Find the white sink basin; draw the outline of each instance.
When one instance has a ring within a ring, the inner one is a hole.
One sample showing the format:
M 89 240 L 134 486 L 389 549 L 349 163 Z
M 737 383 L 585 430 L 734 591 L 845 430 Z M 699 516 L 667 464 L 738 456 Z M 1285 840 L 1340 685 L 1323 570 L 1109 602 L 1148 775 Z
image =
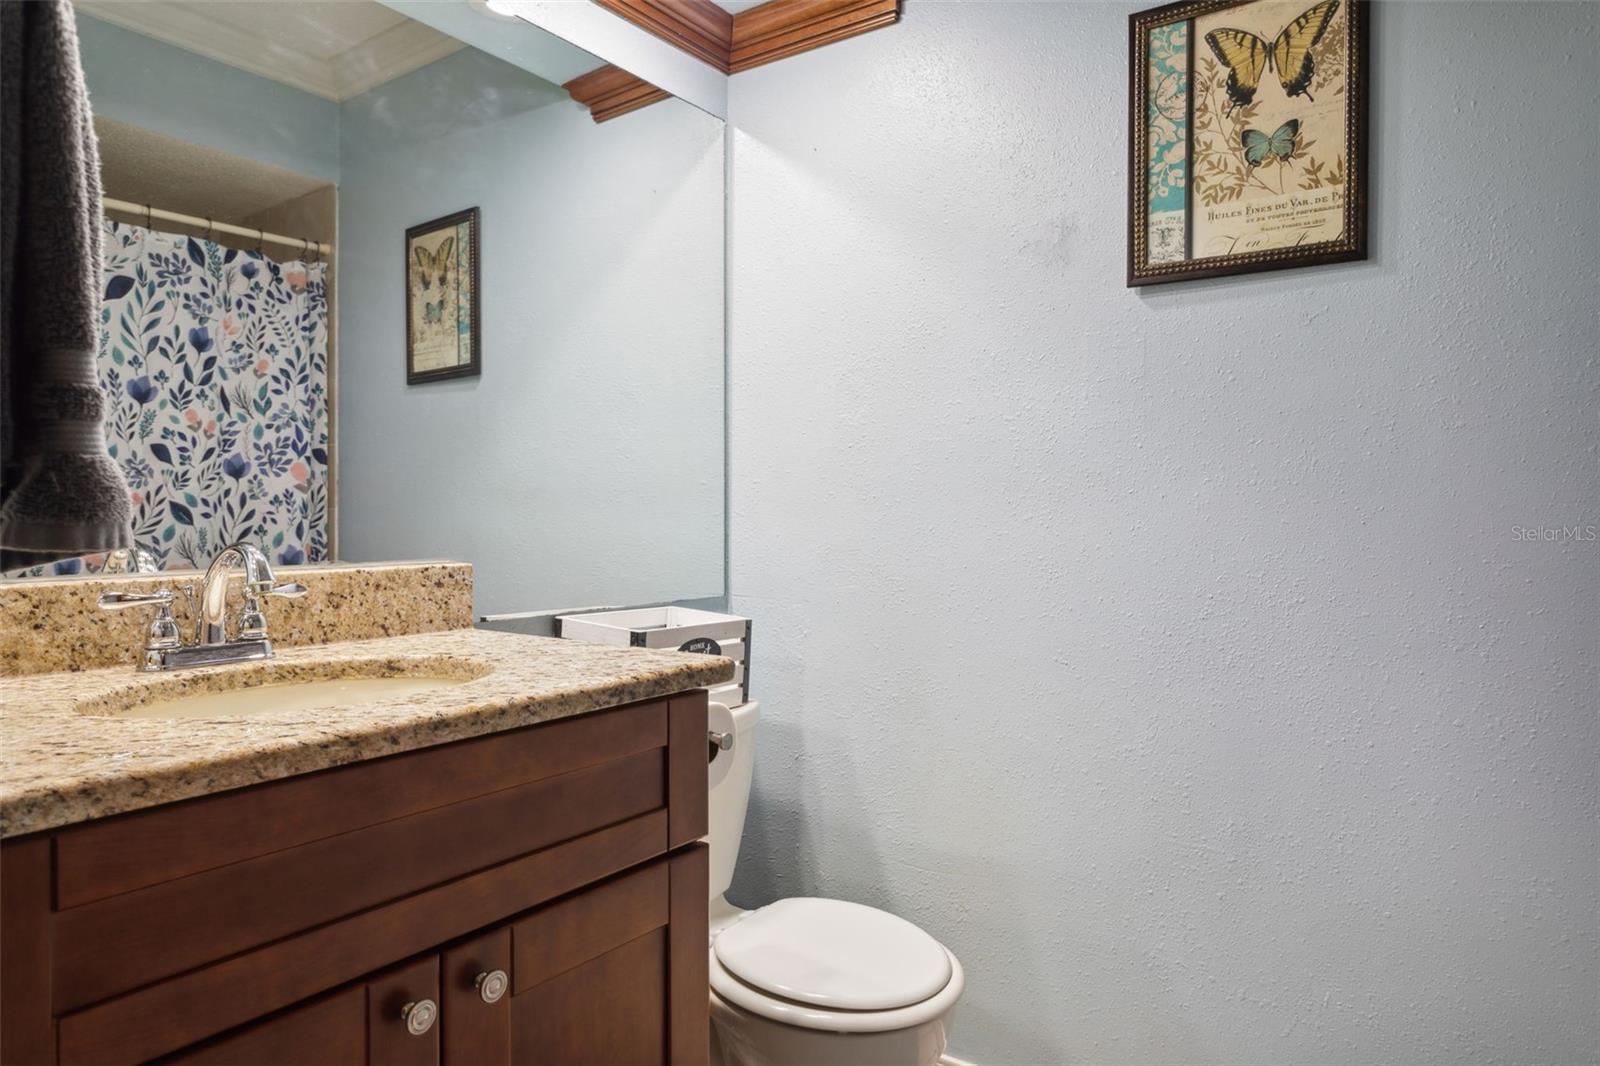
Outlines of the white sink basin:
M 488 664 L 446 656 L 317 662 L 270 661 L 247 669 L 224 668 L 214 673 L 203 668 L 176 672 L 78 704 L 79 713 L 128 719 L 214 719 L 311 712 L 321 709 L 390 702 L 464 685 L 491 672 Z
M 139 704 L 116 714 L 122 718 L 203 718 L 248 716 L 253 714 L 295 712 L 373 702 L 418 694 L 464 684 L 465 680 L 403 676 L 386 678 L 368 677 L 267 685 L 222 692 L 209 692 Z

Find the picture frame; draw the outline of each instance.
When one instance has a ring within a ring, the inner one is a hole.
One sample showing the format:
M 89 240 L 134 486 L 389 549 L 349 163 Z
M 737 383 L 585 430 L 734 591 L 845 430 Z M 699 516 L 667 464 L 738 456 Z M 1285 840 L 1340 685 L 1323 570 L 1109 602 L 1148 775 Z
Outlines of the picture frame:
M 1366 0 L 1186 0 L 1130 15 L 1130 67 L 1127 284 L 1131 287 L 1364 259 L 1367 255 L 1367 129 L 1370 7 Z
M 408 385 L 481 375 L 481 291 L 479 273 L 479 208 L 472 207 L 407 228 L 405 235 L 406 320 L 406 378 Z

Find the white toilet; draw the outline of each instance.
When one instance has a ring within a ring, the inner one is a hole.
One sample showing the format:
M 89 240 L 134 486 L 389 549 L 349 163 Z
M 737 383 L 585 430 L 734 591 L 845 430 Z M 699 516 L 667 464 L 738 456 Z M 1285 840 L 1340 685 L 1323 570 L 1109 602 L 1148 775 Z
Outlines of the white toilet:
M 732 881 L 750 793 L 759 705 L 753 702 L 731 709 L 714 701 L 710 706 L 710 730 L 733 737 L 732 747 L 715 751 L 709 769 L 712 1066 L 933 1066 L 943 1055 L 953 1008 L 964 987 L 963 970 L 954 955 L 914 924 L 880 910 L 839 900 L 804 898 L 784 899 L 748 913 L 730 905 L 723 896 Z

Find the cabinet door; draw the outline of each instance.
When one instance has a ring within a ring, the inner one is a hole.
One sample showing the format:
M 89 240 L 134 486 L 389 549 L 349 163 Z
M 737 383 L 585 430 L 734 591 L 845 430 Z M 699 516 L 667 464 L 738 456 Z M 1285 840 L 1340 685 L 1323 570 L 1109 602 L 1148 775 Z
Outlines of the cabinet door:
M 506 926 L 446 949 L 442 954 L 441 978 L 442 1034 L 443 1061 L 449 1066 L 497 1066 L 511 1062 L 510 1014 L 512 1001 L 509 975 L 512 969 L 511 928 Z
M 656 1066 L 666 1061 L 666 929 L 660 926 L 514 996 L 511 1006 L 513 1064 L 582 1063 L 597 1066 Z
M 280 1066 L 290 1062 L 313 1066 L 362 1066 L 366 1061 L 366 988 L 356 985 L 289 1010 L 273 1018 L 167 1060 L 175 1066 Z
M 654 1066 L 665 1063 L 704 1066 L 707 1058 L 707 853 L 698 844 L 669 858 L 618 877 L 536 911 L 512 925 L 512 991 L 509 1004 L 509 1063 L 582 1063 L 592 1066 Z
M 438 1066 L 440 1061 L 439 988 L 439 955 L 429 955 L 398 967 L 369 981 L 366 986 L 367 1060 L 370 1066 Z

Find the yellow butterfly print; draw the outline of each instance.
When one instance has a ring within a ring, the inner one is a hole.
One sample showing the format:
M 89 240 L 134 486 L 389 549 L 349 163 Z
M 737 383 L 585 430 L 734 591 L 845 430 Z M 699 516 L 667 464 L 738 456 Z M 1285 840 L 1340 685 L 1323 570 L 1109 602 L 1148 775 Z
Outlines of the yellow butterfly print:
M 1314 102 L 1308 90 L 1314 70 L 1312 50 L 1322 38 L 1339 6 L 1339 0 L 1322 0 L 1301 14 L 1280 32 L 1271 46 L 1253 33 L 1233 28 L 1220 28 L 1208 33 L 1205 39 L 1218 58 L 1230 71 L 1226 86 L 1231 103 L 1229 110 L 1249 104 L 1255 96 L 1263 70 L 1274 69 L 1287 96 L 1304 95 Z
M 454 263 L 453 255 L 455 240 L 454 236 L 446 238 L 434 251 L 430 252 L 419 245 L 413 248 L 421 290 L 427 293 L 435 283 L 441 290 L 447 286 L 449 275 Z

